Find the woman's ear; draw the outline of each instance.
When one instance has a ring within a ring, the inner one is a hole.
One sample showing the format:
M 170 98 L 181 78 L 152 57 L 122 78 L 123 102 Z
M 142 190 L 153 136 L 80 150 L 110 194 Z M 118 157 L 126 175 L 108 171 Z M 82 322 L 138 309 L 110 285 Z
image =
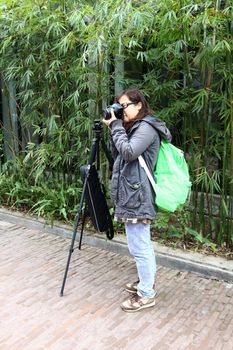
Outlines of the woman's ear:
M 142 107 L 142 103 L 140 102 L 138 102 L 136 106 L 136 107 L 138 110 L 139 111 L 140 111 Z

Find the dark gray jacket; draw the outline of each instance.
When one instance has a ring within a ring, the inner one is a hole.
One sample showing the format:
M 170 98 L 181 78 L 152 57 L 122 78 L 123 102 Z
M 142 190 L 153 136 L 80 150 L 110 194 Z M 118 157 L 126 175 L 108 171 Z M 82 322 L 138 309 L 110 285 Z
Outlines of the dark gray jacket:
M 138 156 L 142 155 L 152 173 L 156 163 L 160 142 L 160 137 L 171 141 L 171 135 L 164 122 L 152 116 L 146 116 L 141 120 L 137 120 L 127 132 L 122 124 L 122 120 L 117 119 L 110 124 L 112 141 L 112 151 L 114 159 L 114 163 L 111 186 L 111 192 L 115 207 L 115 216 L 120 219 L 125 218 L 149 219 L 154 220 L 156 213 L 154 199 L 154 193 L 150 183 L 144 170 L 139 166 Z

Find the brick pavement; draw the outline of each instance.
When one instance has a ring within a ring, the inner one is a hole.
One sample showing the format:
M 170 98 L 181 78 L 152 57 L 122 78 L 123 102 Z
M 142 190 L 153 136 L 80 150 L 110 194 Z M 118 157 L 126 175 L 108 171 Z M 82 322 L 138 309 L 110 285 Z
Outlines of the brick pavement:
M 134 280 L 136 271 L 133 260 L 129 257 L 83 245 L 82 250 L 75 250 L 73 254 L 63 298 L 59 294 L 71 239 L 44 233 L 0 220 L 0 350 L 7 350 L 88 350 L 142 350 L 209 350 L 233 350 L 233 284 L 220 281 L 206 279 L 194 274 L 158 266 L 157 283 L 158 296 L 154 308 L 131 314 L 124 313 L 119 306 L 120 302 L 129 295 L 121 287 L 128 281 Z

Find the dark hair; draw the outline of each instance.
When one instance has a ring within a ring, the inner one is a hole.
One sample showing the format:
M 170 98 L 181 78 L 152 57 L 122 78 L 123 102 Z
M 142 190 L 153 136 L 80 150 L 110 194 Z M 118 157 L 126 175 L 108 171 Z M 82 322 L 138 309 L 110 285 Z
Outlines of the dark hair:
M 142 106 L 142 107 L 139 112 L 136 119 L 141 119 L 147 115 L 152 115 L 153 113 L 146 99 L 143 95 L 138 89 L 130 88 L 131 89 L 126 89 L 121 92 L 116 98 L 117 103 L 123 95 L 126 95 L 129 99 L 130 101 L 135 103 L 136 104 L 140 102 L 141 102 Z

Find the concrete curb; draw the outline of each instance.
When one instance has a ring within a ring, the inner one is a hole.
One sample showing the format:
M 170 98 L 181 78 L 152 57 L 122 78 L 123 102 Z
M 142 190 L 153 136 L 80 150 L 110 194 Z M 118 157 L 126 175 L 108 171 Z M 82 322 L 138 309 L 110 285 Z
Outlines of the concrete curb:
M 227 260 L 223 258 L 212 256 L 207 256 L 199 253 L 191 252 L 187 252 L 177 249 L 173 249 L 166 247 L 154 242 L 154 247 L 156 254 L 157 263 L 160 265 L 175 269 L 197 273 L 207 278 L 212 278 L 233 283 L 233 260 Z M 73 234 L 73 227 L 59 223 L 55 223 L 53 227 L 46 225 L 45 221 L 41 219 L 38 220 L 33 217 L 17 212 L 13 212 L 2 208 L 0 208 L 0 220 L 9 222 L 40 231 L 57 235 L 71 239 Z M 82 242 L 88 245 L 124 255 L 129 255 L 126 240 L 124 235 L 118 235 L 111 241 L 106 239 L 104 234 L 96 234 L 84 233 L 83 240 Z M 76 240 L 79 240 L 79 235 L 77 232 Z

